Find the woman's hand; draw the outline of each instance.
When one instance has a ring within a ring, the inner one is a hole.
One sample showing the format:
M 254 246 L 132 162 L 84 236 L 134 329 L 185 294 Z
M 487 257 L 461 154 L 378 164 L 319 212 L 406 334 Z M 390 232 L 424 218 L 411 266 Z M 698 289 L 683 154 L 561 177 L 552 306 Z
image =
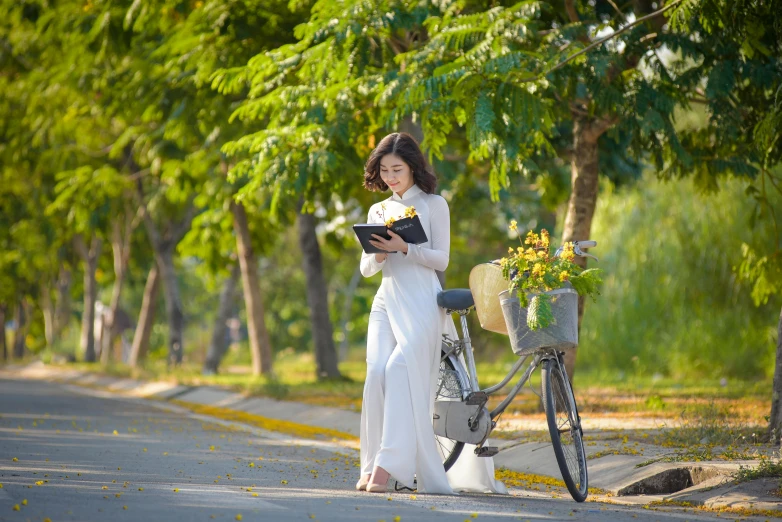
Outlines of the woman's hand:
M 369 240 L 370 244 L 388 252 L 399 251 L 406 254 L 408 250 L 408 244 L 397 234 L 389 229 L 388 233 L 391 239 L 386 239 L 376 234 L 372 234 L 373 239 Z

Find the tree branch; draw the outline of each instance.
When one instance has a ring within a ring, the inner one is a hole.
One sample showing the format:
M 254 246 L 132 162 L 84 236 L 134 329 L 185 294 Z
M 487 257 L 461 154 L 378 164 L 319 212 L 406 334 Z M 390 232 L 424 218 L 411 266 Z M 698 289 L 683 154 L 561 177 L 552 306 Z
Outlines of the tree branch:
M 137 188 L 136 193 L 140 207 L 141 215 L 154 250 L 157 251 L 161 250 L 162 245 L 160 234 L 149 212 L 144 199 L 143 187 L 141 179 L 139 177 L 136 181 L 136 186 Z
M 190 229 L 194 218 L 197 214 L 197 208 L 194 203 L 195 194 L 191 194 L 188 199 L 187 207 L 186 209 L 184 218 L 176 225 L 174 227 L 171 232 L 171 240 L 173 245 L 178 244 Z
M 654 12 L 644 16 L 608 35 L 595 41 L 583 49 L 565 59 L 541 74 L 522 81 L 523 82 L 538 80 L 559 69 L 576 58 L 586 53 L 605 42 L 612 39 L 645 21 L 658 16 L 668 10 L 682 2 L 682 0 L 674 0 L 673 2 Z

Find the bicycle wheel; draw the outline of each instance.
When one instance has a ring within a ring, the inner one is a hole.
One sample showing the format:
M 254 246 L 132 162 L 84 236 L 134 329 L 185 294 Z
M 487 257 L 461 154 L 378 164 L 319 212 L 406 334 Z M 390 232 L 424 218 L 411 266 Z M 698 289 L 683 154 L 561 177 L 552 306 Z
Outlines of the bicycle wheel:
M 440 366 L 435 401 L 461 400 L 463 396 L 463 384 L 451 360 L 447 358 L 440 362 Z M 436 436 L 435 437 L 443 462 L 444 468 L 446 472 L 452 467 L 459 457 L 464 446 L 464 442 L 458 442 L 444 437 Z
M 556 359 L 547 359 L 544 363 L 541 370 L 543 402 L 554 452 L 566 486 L 574 500 L 582 502 L 586 499 L 588 491 L 588 485 L 586 457 L 583 441 L 583 435 L 575 401 L 569 381 Z

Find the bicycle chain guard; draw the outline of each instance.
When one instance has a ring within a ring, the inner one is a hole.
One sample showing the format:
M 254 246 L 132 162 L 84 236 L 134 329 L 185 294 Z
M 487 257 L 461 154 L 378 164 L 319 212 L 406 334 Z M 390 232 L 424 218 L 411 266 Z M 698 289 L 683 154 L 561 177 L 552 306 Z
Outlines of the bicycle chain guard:
M 492 428 L 492 424 L 489 411 L 484 405 L 480 407 L 477 417 L 474 421 L 474 428 L 470 428 L 470 422 L 476 414 L 476 407 L 461 401 L 436 401 L 434 410 L 433 425 L 435 434 L 455 441 L 478 445 L 482 444 L 487 439 Z

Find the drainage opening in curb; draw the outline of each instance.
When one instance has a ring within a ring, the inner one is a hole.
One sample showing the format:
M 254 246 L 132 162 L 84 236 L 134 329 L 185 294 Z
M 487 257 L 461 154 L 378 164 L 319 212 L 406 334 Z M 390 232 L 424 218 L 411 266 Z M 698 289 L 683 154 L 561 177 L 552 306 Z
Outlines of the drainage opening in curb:
M 719 471 L 713 468 L 693 467 L 680 467 L 662 471 L 654 475 L 645 478 L 619 490 L 617 496 L 638 495 L 669 494 L 674 493 L 701 483 L 720 474 Z

